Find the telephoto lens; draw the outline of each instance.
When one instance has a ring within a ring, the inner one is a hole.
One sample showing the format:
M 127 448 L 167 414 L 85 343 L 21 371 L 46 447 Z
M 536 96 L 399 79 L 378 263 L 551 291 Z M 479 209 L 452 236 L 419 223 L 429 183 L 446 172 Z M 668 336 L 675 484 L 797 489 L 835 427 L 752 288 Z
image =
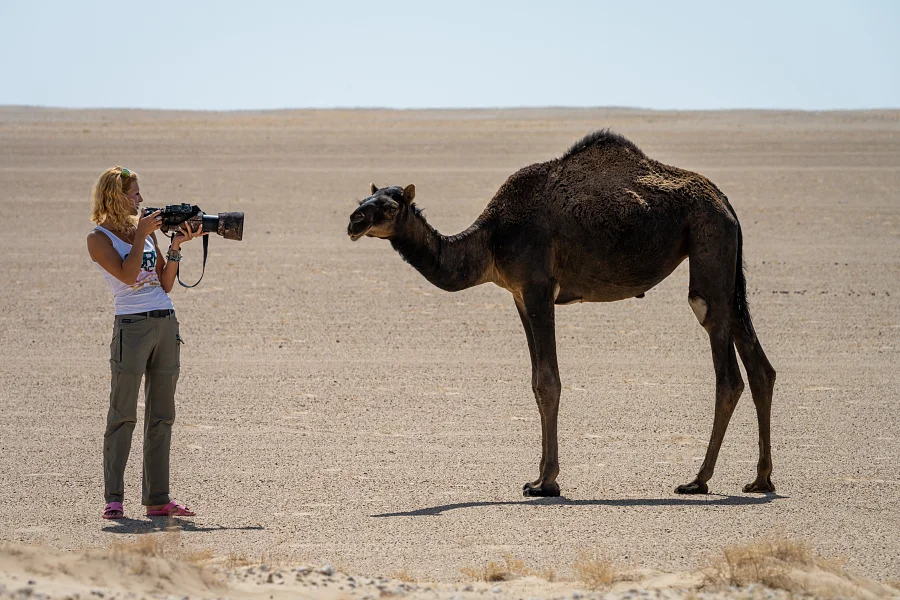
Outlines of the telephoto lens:
M 244 216 L 244 212 L 226 212 L 215 215 L 202 214 L 202 231 L 216 233 L 226 239 L 241 241 L 242 239 Z

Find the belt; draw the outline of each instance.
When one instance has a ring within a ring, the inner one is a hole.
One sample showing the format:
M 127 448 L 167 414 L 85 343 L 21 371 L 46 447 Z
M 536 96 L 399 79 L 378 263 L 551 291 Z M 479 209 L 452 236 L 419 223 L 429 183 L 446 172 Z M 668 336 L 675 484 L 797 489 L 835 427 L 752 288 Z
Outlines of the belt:
M 124 317 L 139 317 L 158 318 L 162 318 L 167 317 L 174 314 L 174 310 L 170 309 L 163 309 L 161 310 L 155 310 L 137 313 L 119 315 L 117 316 Z

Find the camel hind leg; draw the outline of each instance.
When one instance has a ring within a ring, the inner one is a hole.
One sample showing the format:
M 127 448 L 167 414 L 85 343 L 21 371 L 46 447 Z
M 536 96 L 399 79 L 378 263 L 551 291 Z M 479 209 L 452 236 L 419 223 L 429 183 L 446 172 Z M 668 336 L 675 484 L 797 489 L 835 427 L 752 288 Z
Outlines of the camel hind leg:
M 678 486 L 674 492 L 684 494 L 703 494 L 709 492 L 707 483 L 712 476 L 727 427 L 744 387 L 736 356 L 732 328 L 732 314 L 734 302 L 735 268 L 738 252 L 737 222 L 726 219 L 723 223 L 709 229 L 702 238 L 703 246 L 695 245 L 690 257 L 690 281 L 689 302 L 698 320 L 709 335 L 716 381 L 716 392 L 713 428 L 703 463 L 695 479 L 689 483 Z
M 754 330 L 748 304 L 746 293 L 746 282 L 743 269 L 742 231 L 732 208 L 731 213 L 737 225 L 737 255 L 732 315 L 732 329 L 734 333 L 734 341 L 746 370 L 757 414 L 759 434 L 759 456 L 756 480 L 744 486 L 743 491 L 761 493 L 774 492 L 775 488 L 771 480 L 772 463 L 770 437 L 770 428 L 771 406 L 776 373 L 766 356 Z
M 695 479 L 687 484 L 679 485 L 675 491 L 682 494 L 704 494 L 708 492 L 708 482 L 712 477 L 718 456 L 729 422 L 743 390 L 744 386 L 738 365 L 732 338 L 730 320 L 723 315 L 707 314 L 703 324 L 709 335 L 716 381 L 716 393 L 713 428 L 703 463 Z M 700 301 L 700 296 L 692 296 L 691 300 L 696 306 Z
M 756 479 L 742 488 L 744 492 L 763 493 L 775 492 L 775 488 L 771 480 L 772 464 L 770 437 L 770 426 L 771 406 L 776 373 L 766 356 L 749 320 L 749 312 L 743 317 L 736 308 L 732 321 L 735 345 L 746 370 L 752 396 L 756 408 L 759 432 L 759 456 Z

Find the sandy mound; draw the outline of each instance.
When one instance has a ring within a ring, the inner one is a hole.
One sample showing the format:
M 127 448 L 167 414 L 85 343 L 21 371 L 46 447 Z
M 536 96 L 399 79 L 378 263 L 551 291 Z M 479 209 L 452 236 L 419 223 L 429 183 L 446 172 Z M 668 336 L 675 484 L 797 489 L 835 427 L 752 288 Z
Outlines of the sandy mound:
M 226 559 L 215 559 L 205 553 L 186 554 L 177 549 L 177 535 L 148 536 L 132 544 L 117 544 L 109 550 L 66 552 L 45 548 L 8 544 L 0 547 L 0 598 L 298 598 L 358 598 L 364 600 L 386 597 L 466 599 L 475 597 L 506 598 L 658 598 L 788 598 L 795 594 L 826 598 L 875 598 L 900 597 L 900 590 L 846 573 L 839 565 L 815 559 L 803 545 L 791 542 L 769 542 L 728 549 L 723 559 L 700 571 L 689 573 L 663 573 L 651 570 L 616 571 L 610 564 L 594 556 L 581 556 L 576 571 L 581 581 L 550 581 L 531 572 L 522 562 L 508 557 L 499 563 L 492 562 L 467 574 L 475 582 L 450 584 L 412 581 L 403 576 L 374 578 L 349 576 L 329 566 L 233 565 Z

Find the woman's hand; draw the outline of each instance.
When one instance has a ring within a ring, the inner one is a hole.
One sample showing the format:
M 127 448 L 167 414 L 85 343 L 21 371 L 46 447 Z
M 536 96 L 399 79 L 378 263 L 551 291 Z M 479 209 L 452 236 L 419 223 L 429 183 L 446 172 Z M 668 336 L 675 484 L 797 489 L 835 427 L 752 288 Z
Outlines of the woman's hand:
M 135 234 L 136 239 L 143 241 L 143 239 L 152 233 L 160 229 L 162 223 L 161 210 L 158 210 L 140 219 Z
M 186 221 L 182 225 L 178 227 L 178 231 L 172 240 L 171 246 L 173 250 L 178 251 L 180 250 L 180 245 L 197 237 L 207 236 L 210 232 L 202 232 L 202 226 L 198 224 L 196 230 L 191 227 L 190 221 Z

